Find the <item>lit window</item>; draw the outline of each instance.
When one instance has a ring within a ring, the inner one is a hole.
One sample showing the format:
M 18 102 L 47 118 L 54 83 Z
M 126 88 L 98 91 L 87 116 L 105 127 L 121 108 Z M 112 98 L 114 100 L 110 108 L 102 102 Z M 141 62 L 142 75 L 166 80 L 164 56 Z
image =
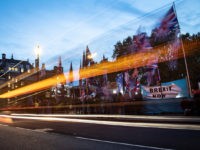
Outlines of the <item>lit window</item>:
M 24 72 L 24 68 L 21 68 L 21 72 Z
M 9 70 L 12 70 L 11 66 L 10 68 L 9 66 Z
M 11 76 L 9 74 L 8 79 L 11 79 Z
M 10 83 L 8 83 L 8 87 L 10 87 Z
M 14 68 L 16 72 L 17 70 L 18 72 L 18 68 Z
M 30 73 L 30 69 L 28 69 L 28 73 Z

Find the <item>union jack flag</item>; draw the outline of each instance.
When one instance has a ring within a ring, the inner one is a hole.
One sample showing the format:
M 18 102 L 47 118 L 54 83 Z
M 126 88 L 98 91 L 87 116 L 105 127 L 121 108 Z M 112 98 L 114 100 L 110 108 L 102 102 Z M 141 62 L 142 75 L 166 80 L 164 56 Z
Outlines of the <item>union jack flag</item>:
M 177 17 L 173 6 L 172 6 L 165 15 L 158 26 L 155 30 L 154 32 L 155 32 L 158 37 L 162 36 L 166 36 L 167 35 L 171 32 L 173 31 L 178 32 L 179 32 L 179 25 Z

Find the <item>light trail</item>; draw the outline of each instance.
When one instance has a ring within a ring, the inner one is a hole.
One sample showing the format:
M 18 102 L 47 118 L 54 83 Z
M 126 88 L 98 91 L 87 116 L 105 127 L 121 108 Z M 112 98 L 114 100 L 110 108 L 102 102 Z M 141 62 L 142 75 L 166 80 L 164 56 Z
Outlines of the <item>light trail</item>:
M 80 115 L 72 114 L 74 115 L 64 114 L 21 114 L 13 113 L 12 116 L 21 116 L 38 117 L 59 117 L 76 118 L 106 118 L 104 119 L 108 118 L 123 119 L 143 119 L 158 120 L 166 121 L 170 120 L 177 121 L 187 121 L 200 122 L 200 118 L 198 117 L 191 117 L 183 116 L 185 117 L 177 116 L 150 116 L 134 115 L 98 115 L 93 114 L 91 115 L 83 115 L 85 114 Z
M 164 56 L 168 53 L 168 49 L 167 48 L 163 48 L 163 46 L 159 46 L 154 48 L 148 52 L 142 52 L 134 54 L 131 54 L 127 56 L 122 57 L 113 62 L 105 62 L 98 64 L 96 64 L 90 67 L 84 68 L 79 71 L 75 71 L 75 72 L 79 72 L 79 79 L 83 79 L 101 75 L 105 74 L 105 71 L 107 74 L 111 73 L 139 67 L 146 66 L 150 61 L 155 60 L 158 56 Z M 9 92 L 4 93 L 0 95 L 0 98 L 10 98 L 18 96 L 35 92 L 49 88 L 57 84 L 58 83 L 64 82 L 67 80 L 68 82 L 72 82 L 75 80 L 74 79 L 71 73 L 67 76 L 63 76 L 65 75 L 61 74 L 50 78 L 19 88 Z M 186 55 L 190 55 L 195 51 L 191 51 L 193 50 L 200 47 L 200 42 L 198 41 L 194 41 L 184 45 L 186 53 Z M 182 53 L 180 53 L 175 57 L 171 59 L 175 59 L 173 60 L 184 57 Z M 158 63 L 164 62 L 169 60 L 163 59 L 159 59 Z
M 119 126 L 132 127 L 138 127 L 153 128 L 170 129 L 190 130 L 200 130 L 200 126 L 198 125 L 181 124 L 177 124 L 161 123 L 146 123 L 132 122 L 128 122 L 110 121 L 95 120 L 83 119 L 68 118 L 50 117 L 38 117 L 20 116 L 16 116 L 4 115 L 0 115 L 0 117 L 4 118 L 19 119 L 37 120 L 46 121 L 66 122 L 84 123 L 94 124 L 103 125 Z

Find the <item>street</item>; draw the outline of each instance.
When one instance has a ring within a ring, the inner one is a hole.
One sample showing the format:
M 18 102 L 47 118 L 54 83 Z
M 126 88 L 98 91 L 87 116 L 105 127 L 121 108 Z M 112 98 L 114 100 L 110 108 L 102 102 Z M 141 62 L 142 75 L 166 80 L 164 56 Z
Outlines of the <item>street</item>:
M 12 118 L 12 123 L 6 122 L 1 122 L 0 129 L 0 136 L 1 140 L 0 145 L 1 149 L 114 149 L 174 149 L 197 149 L 200 145 L 199 141 L 200 137 L 200 129 L 198 124 L 184 124 L 186 125 L 181 124 L 169 123 L 171 124 L 163 123 L 142 123 L 127 122 L 127 125 L 123 124 L 126 123 L 121 121 L 122 125 L 119 124 L 115 125 L 116 122 L 120 124 L 120 121 L 108 121 L 98 120 L 105 123 L 103 124 L 96 122 L 92 122 L 88 123 L 88 119 L 72 119 L 67 121 L 63 121 L 58 119 L 54 121 L 50 120 L 46 117 L 40 117 L 42 118 L 46 118 L 46 121 L 42 120 L 38 120 L 39 118 L 35 119 L 24 119 Z M 175 128 L 177 124 L 177 126 L 182 126 L 182 128 Z M 139 127 L 143 124 L 146 124 L 141 127 Z M 110 124 L 113 122 L 113 125 Z

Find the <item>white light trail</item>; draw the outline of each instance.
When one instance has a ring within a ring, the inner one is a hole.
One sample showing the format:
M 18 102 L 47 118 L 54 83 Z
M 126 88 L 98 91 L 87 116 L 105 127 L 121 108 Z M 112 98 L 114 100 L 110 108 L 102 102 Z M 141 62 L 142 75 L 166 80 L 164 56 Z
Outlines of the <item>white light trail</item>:
M 132 122 L 128 122 L 110 121 L 102 121 L 98 120 L 80 119 L 68 118 L 50 117 L 36 117 L 20 116 L 4 115 L 0 115 L 0 117 L 16 119 L 24 119 L 35 120 L 50 121 L 67 122 L 84 123 L 94 124 L 103 125 L 121 126 L 132 127 L 138 127 L 155 128 L 170 129 L 174 129 L 191 130 L 200 130 L 200 126 L 198 125 L 179 124 L 159 123 L 146 123 Z

